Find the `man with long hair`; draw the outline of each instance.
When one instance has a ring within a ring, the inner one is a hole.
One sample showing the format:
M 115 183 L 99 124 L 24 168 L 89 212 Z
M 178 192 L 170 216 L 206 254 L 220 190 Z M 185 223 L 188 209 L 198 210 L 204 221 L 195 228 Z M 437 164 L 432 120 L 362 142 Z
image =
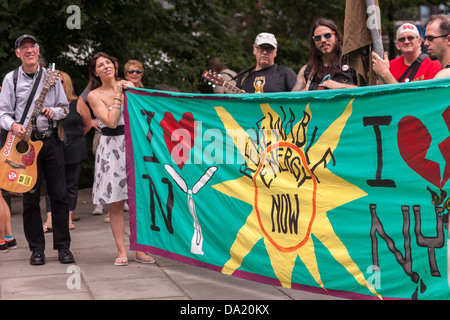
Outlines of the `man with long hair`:
M 343 37 L 335 23 L 332 20 L 321 18 L 314 23 L 311 31 L 309 60 L 307 64 L 301 68 L 297 76 L 297 81 L 292 91 L 331 89 L 340 89 L 344 88 L 355 87 L 357 82 L 356 76 L 356 72 L 347 65 L 343 63 L 342 57 Z

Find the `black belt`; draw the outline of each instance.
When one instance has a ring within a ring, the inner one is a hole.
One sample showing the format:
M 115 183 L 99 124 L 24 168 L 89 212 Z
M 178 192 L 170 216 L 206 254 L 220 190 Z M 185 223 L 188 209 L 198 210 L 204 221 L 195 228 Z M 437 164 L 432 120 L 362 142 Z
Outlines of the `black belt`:
M 102 128 L 101 130 L 103 135 L 106 136 L 115 136 L 124 135 L 124 125 L 120 125 L 122 126 L 118 126 L 114 129 L 107 127 Z

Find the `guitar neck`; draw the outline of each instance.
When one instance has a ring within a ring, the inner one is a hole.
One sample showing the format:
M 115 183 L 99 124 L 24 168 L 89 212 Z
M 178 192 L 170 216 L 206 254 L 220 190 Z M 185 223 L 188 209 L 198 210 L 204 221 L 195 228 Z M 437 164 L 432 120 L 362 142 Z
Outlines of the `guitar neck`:
M 234 93 L 246 93 L 245 91 L 238 88 L 230 83 L 226 81 L 225 80 L 222 86 L 231 91 Z
M 47 93 L 49 89 L 49 87 L 44 86 L 39 97 L 36 102 L 35 107 L 28 123 L 26 129 L 26 131 L 22 139 L 24 141 L 28 141 L 31 136 L 33 129 L 32 118 L 37 118 L 40 114 L 43 108 L 43 103 L 45 99 Z

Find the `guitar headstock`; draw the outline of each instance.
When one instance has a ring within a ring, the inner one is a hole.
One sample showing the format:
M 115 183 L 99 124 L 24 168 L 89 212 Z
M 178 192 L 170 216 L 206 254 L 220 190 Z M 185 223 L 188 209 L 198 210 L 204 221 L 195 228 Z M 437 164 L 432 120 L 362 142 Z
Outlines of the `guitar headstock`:
M 52 86 L 56 83 L 60 75 L 59 71 L 58 70 L 54 70 L 49 68 L 48 70 L 47 68 L 47 73 L 45 78 L 44 81 L 44 87 L 50 88 Z
M 219 86 L 223 85 L 225 81 L 220 77 L 217 73 L 206 70 L 205 70 L 202 76 L 205 80 L 209 81 L 209 84 L 214 86 L 215 85 L 219 85 Z

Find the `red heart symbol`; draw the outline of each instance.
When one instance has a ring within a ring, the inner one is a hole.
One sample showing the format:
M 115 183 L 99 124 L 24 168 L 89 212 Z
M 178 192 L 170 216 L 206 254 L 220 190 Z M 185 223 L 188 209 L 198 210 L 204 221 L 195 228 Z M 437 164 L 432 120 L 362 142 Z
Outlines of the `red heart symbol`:
M 164 132 L 163 134 L 166 145 L 175 163 L 182 169 L 189 157 L 190 151 L 193 147 L 196 136 L 196 124 L 192 113 L 188 112 L 184 113 L 181 120 L 177 122 L 171 112 L 166 112 L 160 124 Z
M 431 144 L 432 138 L 426 126 L 418 119 L 412 116 L 405 116 L 400 121 L 398 125 L 398 135 L 397 133 L 399 151 L 402 157 L 408 166 L 425 179 L 440 189 L 442 189 L 450 177 L 450 137 L 448 137 L 438 145 L 442 155 L 446 162 L 442 181 L 441 178 L 440 164 L 425 158 Z M 450 130 L 450 107 L 444 111 L 442 115 L 447 126 Z

